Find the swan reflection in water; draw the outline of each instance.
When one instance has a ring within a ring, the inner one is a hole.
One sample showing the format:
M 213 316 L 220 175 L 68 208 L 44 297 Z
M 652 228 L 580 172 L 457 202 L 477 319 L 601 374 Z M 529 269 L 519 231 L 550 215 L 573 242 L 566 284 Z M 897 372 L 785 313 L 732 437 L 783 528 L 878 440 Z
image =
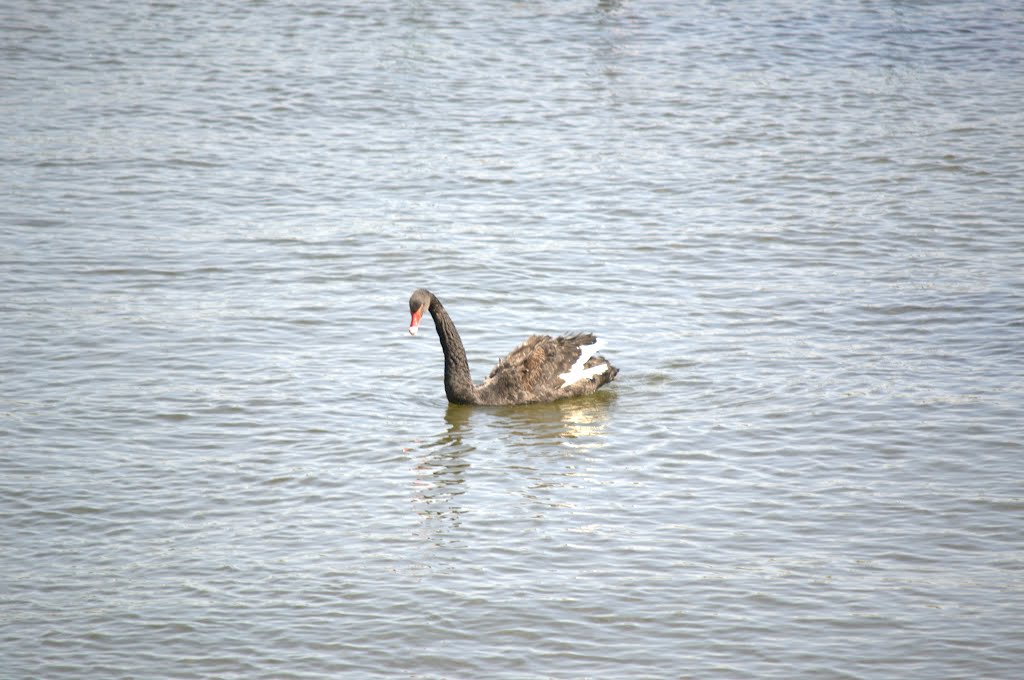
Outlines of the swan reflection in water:
M 434 441 L 423 446 L 425 454 L 415 466 L 416 478 L 414 485 L 416 490 L 417 512 L 426 520 L 447 522 L 457 528 L 463 510 L 456 500 L 466 491 L 466 472 L 471 465 L 466 456 L 476 449 L 473 445 L 464 443 L 462 433 L 468 422 L 471 409 L 465 406 L 450 405 L 445 416 L 447 430 Z
M 545 507 L 565 507 L 557 498 L 557 488 L 585 484 L 586 474 L 583 465 L 587 454 L 592 454 L 605 445 L 610 409 L 615 399 L 615 392 L 600 392 L 583 398 L 513 407 L 482 408 L 450 403 L 445 415 L 446 430 L 433 441 L 420 446 L 421 454 L 415 465 L 415 501 L 418 513 L 435 536 L 457 530 L 467 510 L 464 496 L 473 482 L 472 468 L 476 466 L 479 476 L 489 476 L 488 486 L 499 485 Z
M 496 424 L 506 426 L 510 436 L 506 438 L 509 445 L 531 447 L 556 444 L 581 451 L 590 451 L 604 446 L 608 419 L 608 411 L 616 396 L 615 392 L 597 392 L 586 397 L 520 406 L 495 409 L 504 421 Z

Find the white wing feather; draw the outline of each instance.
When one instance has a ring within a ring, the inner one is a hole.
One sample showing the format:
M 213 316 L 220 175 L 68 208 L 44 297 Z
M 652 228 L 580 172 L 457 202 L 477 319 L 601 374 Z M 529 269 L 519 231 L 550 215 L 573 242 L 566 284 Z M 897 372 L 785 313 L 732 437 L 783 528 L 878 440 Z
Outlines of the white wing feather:
M 563 379 L 563 389 L 582 380 L 588 379 L 606 372 L 608 368 L 608 364 L 604 363 L 588 368 L 583 368 L 587 361 L 599 351 L 606 346 L 606 341 L 599 339 L 592 344 L 580 346 L 580 356 L 573 365 L 568 372 L 560 374 L 559 377 Z

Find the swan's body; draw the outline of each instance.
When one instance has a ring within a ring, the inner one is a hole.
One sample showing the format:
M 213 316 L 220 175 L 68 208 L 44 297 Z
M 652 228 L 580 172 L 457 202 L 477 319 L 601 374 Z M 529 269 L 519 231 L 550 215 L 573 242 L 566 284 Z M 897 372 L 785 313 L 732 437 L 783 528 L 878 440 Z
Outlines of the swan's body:
M 444 384 L 448 400 L 455 404 L 508 405 L 550 401 L 591 393 L 614 378 L 619 371 L 596 353 L 605 343 L 586 333 L 556 337 L 541 335 L 532 335 L 498 363 L 485 380 L 478 385 L 473 383 L 462 341 L 451 319 L 439 300 L 429 291 L 421 289 L 414 292 L 410 299 L 411 323 L 408 331 L 415 336 L 424 312 L 428 310 L 434 321 L 445 359 Z

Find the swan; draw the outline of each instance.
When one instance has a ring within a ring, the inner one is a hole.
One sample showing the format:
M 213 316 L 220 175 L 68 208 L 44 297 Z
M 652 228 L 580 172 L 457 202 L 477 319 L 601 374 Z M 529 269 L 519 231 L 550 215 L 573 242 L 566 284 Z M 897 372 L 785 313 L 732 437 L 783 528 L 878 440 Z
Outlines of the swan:
M 429 312 L 433 319 L 445 359 L 444 384 L 448 401 L 456 404 L 513 405 L 552 401 L 591 393 L 615 378 L 619 370 L 596 353 L 606 344 L 588 332 L 560 336 L 532 335 L 499 362 L 481 384 L 473 384 L 463 344 L 453 322 L 439 299 L 427 289 L 417 289 L 408 300 L 412 319 L 408 330 L 411 335 L 416 336 L 424 312 Z

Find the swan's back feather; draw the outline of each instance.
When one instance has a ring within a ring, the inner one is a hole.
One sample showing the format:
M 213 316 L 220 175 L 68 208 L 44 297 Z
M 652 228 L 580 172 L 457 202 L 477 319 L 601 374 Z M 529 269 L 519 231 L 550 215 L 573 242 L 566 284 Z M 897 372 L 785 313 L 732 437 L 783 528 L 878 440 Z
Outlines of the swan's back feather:
M 475 389 L 479 404 L 515 404 L 547 401 L 589 393 L 613 379 L 618 371 L 597 354 L 578 362 L 589 351 L 593 353 L 597 348 L 583 349 L 598 342 L 590 332 L 555 337 L 540 335 L 530 336 L 497 364 L 486 379 Z M 567 380 L 567 375 L 574 379 Z

